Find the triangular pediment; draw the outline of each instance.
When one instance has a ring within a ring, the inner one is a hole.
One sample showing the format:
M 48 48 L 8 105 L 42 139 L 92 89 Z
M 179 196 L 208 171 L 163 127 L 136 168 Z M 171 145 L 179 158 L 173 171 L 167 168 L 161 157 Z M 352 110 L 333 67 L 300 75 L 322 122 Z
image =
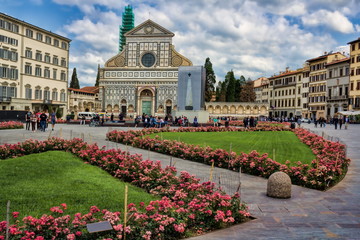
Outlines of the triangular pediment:
M 167 37 L 173 37 L 174 35 L 175 34 L 156 23 L 149 19 L 131 30 L 124 35 L 126 37 L 160 37 L 158 36 Z

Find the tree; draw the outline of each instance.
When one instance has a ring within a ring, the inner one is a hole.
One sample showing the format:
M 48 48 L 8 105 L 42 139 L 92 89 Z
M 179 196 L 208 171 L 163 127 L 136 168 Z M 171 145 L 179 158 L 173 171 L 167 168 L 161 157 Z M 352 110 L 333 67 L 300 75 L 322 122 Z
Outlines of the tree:
M 247 81 L 246 83 L 242 88 L 240 97 L 240 101 L 243 102 L 254 102 L 256 99 L 256 95 L 254 89 L 254 82 L 250 80 L 251 81 Z
M 231 71 L 233 70 L 229 71 L 225 77 L 225 82 L 227 82 L 226 91 L 226 101 L 229 102 L 234 102 L 235 100 L 235 82 L 236 82 L 233 71 Z
M 221 82 L 221 87 L 219 95 L 219 101 L 222 102 L 226 102 L 226 98 L 227 86 L 227 82 L 225 81 L 223 82 Z
M 235 84 L 235 102 L 240 102 L 240 96 L 241 88 L 241 84 L 240 79 L 236 79 Z
M 74 68 L 73 71 L 70 84 L 70 88 L 79 89 L 80 89 L 80 87 L 79 82 L 77 77 L 76 68 Z
M 100 72 L 100 64 L 98 64 L 98 70 L 96 80 L 95 86 L 99 87 L 97 86 L 99 86 Z
M 209 57 L 207 57 L 205 62 L 204 67 L 206 71 L 205 91 L 205 101 L 207 102 L 211 101 L 213 95 L 215 90 L 214 84 L 216 83 L 216 78 L 215 74 L 213 70 L 212 64 Z

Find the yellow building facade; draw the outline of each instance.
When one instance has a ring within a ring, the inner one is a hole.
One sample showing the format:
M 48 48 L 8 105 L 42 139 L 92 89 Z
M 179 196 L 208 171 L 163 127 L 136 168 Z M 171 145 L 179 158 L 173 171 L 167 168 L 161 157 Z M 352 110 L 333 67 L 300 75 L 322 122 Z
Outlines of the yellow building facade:
M 321 117 L 326 118 L 326 95 L 327 71 L 326 64 L 327 64 L 340 59 L 346 58 L 346 56 L 338 52 L 336 53 L 326 53 L 325 51 L 324 55 L 314 58 L 307 60 L 310 68 L 309 79 L 309 90 L 308 107 L 311 114 L 311 118 L 316 118 L 317 119 Z
M 67 96 L 69 53 L 70 39 L 64 37 L 28 23 L 2 13 L 0 13 L 0 110 L 23 110 L 40 111 L 50 108 L 59 108 L 65 116 L 67 105 Z
M 360 110 L 360 38 L 358 38 L 358 39 L 348 43 L 349 45 L 350 43 L 350 75 L 349 94 L 350 103 L 349 106 L 349 110 Z

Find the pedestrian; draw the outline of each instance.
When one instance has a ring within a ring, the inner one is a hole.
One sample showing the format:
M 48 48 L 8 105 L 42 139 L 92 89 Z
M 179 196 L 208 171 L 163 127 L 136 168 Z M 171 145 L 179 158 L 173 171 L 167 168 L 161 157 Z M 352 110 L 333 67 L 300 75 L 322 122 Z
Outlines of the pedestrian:
M 337 117 L 334 117 L 333 123 L 334 123 L 335 129 L 336 131 L 337 127 L 339 120 Z
M 30 124 L 31 118 L 30 120 L 31 116 L 31 112 L 29 111 L 28 111 L 25 116 L 26 126 L 26 130 L 30 130 L 30 126 L 31 122 Z
M 195 116 L 193 120 L 193 125 L 194 127 L 198 127 L 198 120 L 196 116 Z
M 54 129 L 56 121 L 56 115 L 55 111 L 53 111 L 50 116 L 50 118 L 52 126 L 52 131 L 54 131 Z
M 86 119 L 85 115 L 82 115 L 80 122 L 80 125 L 85 125 Z
M 112 123 L 114 120 L 114 114 L 112 112 L 110 117 L 111 121 Z
M 317 127 L 318 122 L 316 118 L 314 118 L 314 123 L 316 129 Z
M 36 128 L 37 121 L 37 117 L 35 113 L 32 113 L 30 117 L 31 124 L 32 128 L 32 131 L 35 132 Z
M 301 125 L 301 118 L 298 118 L 297 121 L 298 126 L 300 129 Z
M 342 125 L 343 123 L 342 118 L 339 118 L 338 122 L 339 124 L 339 128 L 341 131 Z
M 345 116 L 344 119 L 345 126 L 345 130 L 349 129 L 348 128 L 349 123 L 349 119 L 348 116 Z
M 47 117 L 46 112 L 45 114 L 45 110 L 44 109 L 43 113 L 40 114 L 40 127 L 41 131 L 45 132 Z

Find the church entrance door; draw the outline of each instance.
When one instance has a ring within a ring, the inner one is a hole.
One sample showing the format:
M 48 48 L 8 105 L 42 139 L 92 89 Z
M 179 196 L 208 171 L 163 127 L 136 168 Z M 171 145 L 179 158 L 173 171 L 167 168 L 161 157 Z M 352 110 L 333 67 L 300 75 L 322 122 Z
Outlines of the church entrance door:
M 153 102 L 149 101 L 142 101 L 142 113 L 146 113 L 145 114 L 150 116 L 151 114 L 151 103 Z

